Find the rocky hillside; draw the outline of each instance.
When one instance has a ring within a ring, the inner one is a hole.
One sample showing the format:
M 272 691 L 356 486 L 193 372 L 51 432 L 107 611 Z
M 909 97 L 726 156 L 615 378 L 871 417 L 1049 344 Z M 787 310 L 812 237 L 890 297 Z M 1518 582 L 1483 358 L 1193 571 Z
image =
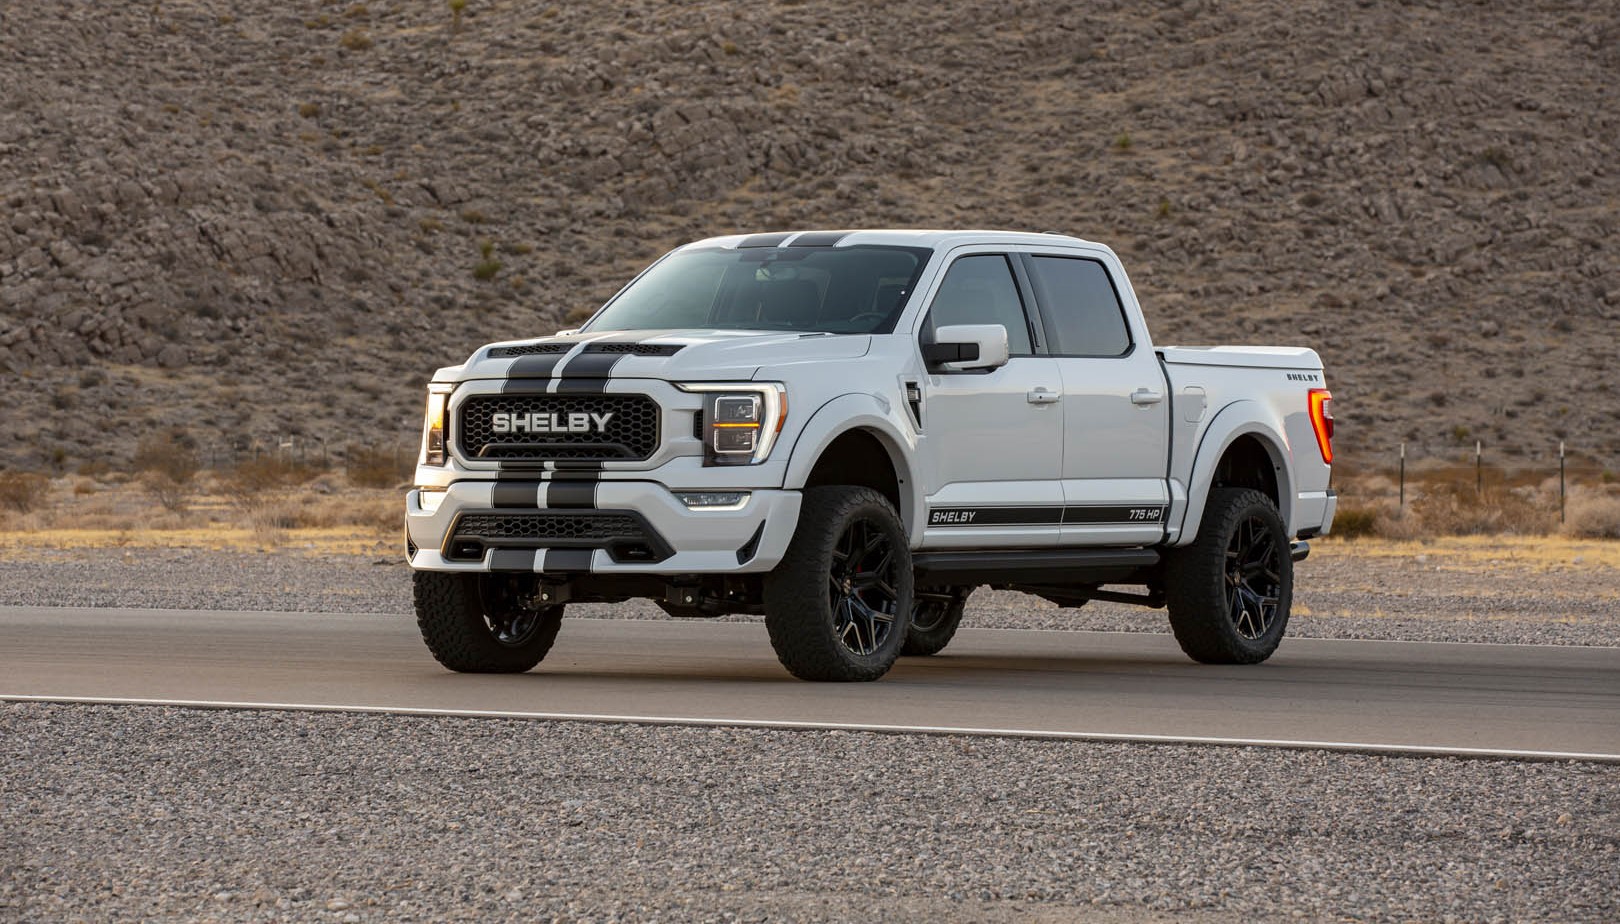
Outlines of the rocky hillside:
M 173 431 L 209 450 L 291 438 L 335 449 L 412 444 L 426 375 L 488 340 L 547 332 L 598 303 L 639 266 L 681 240 L 738 230 L 873 226 L 1055 228 L 1110 243 L 1128 261 L 1160 342 L 1302 343 L 1322 351 L 1337 395 L 1342 452 L 1371 461 L 1404 439 L 1435 455 L 1481 439 L 1496 453 L 1539 457 L 1556 441 L 1620 462 L 1620 362 L 1615 359 L 1620 302 L 1620 13 L 1611 3 L 1192 0 L 1149 3 L 1000 0 L 978 4 L 868 3 L 467 0 L 460 14 L 439 0 L 286 3 L 273 0 L 54 0 L 0 8 L 0 363 L 7 413 L 0 462 L 25 466 L 127 463 L 141 435 Z

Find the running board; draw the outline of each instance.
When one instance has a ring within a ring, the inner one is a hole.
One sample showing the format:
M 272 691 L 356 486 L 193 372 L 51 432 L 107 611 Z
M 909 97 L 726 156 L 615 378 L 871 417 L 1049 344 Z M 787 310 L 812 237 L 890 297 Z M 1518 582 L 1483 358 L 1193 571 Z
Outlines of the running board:
M 1292 561 L 1297 562 L 1305 560 L 1308 556 L 1310 552 L 1310 547 L 1308 541 L 1296 541 L 1291 544 L 1291 555 Z
M 1043 549 L 1012 551 L 929 551 L 912 553 L 913 565 L 919 580 L 932 584 L 959 584 L 1036 583 L 1069 584 L 1137 583 L 1143 580 L 1144 573 L 1160 562 L 1158 550 L 1144 549 Z

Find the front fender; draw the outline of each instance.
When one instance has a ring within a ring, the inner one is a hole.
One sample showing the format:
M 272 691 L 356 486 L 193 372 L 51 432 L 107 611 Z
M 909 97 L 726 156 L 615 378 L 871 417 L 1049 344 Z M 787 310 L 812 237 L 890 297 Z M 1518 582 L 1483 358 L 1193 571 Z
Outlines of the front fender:
M 1277 480 L 1279 511 L 1284 524 L 1290 524 L 1295 497 L 1291 445 L 1286 436 L 1284 421 L 1271 409 L 1256 400 L 1240 400 L 1224 406 L 1212 419 L 1200 437 L 1187 487 L 1187 500 L 1172 542 L 1176 546 L 1189 544 L 1196 538 L 1218 465 L 1228 449 L 1241 437 L 1251 436 L 1257 439 L 1271 458 Z M 1177 527 L 1177 518 L 1172 510 L 1171 525 Z
M 815 411 L 799 432 L 794 442 L 784 482 L 786 489 L 802 490 L 821 456 L 834 440 L 852 430 L 863 430 L 875 437 L 887 452 L 896 473 L 901 503 L 900 520 L 906 525 L 913 547 L 921 541 L 925 508 L 911 462 L 917 451 L 916 435 L 898 407 L 871 394 L 857 393 L 842 395 L 827 402 Z

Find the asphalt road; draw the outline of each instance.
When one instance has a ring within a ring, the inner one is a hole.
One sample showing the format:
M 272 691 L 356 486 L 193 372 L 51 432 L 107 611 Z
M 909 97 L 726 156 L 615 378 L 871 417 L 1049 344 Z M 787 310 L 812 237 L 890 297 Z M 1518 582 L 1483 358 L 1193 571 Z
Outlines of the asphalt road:
M 886 679 L 873 684 L 811 684 L 794 680 L 778 665 L 761 624 L 566 619 L 557 645 L 539 669 L 520 676 L 456 676 L 433 663 L 409 618 L 390 616 L 0 606 L 0 699 L 156 703 L 242 708 L 300 708 L 737 725 L 793 726 L 1284 745 L 1386 751 L 1565 756 L 1620 761 L 1620 649 L 1288 639 L 1269 663 L 1250 667 L 1205 666 L 1188 661 L 1165 634 L 965 629 L 941 656 L 902 660 Z

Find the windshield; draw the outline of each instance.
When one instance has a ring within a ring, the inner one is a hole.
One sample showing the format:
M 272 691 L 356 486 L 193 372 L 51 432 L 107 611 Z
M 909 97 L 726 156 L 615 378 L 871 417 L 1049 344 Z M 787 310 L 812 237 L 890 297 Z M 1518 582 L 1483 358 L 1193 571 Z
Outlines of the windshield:
M 927 249 L 877 246 L 691 249 L 674 253 L 653 266 L 611 302 L 586 329 L 594 331 L 645 329 L 688 329 L 773 330 L 859 334 L 891 332 L 931 252 Z

